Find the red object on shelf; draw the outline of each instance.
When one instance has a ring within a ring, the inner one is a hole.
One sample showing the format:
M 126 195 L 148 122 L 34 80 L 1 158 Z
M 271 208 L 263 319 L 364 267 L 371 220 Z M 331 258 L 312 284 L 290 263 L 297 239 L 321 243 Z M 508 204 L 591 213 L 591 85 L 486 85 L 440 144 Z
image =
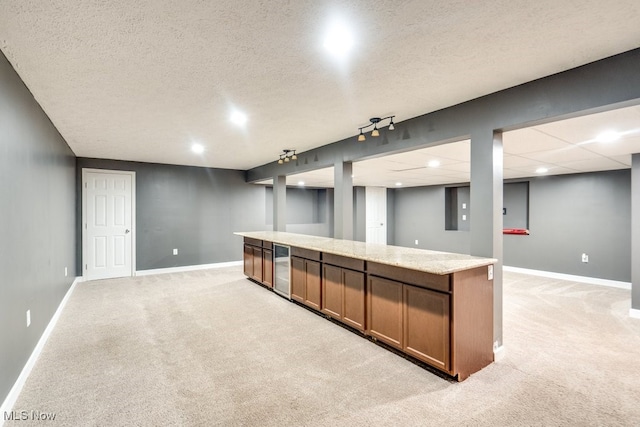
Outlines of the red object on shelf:
M 503 234 L 522 235 L 528 235 L 530 234 L 528 229 L 513 228 L 509 228 L 507 229 L 503 229 Z

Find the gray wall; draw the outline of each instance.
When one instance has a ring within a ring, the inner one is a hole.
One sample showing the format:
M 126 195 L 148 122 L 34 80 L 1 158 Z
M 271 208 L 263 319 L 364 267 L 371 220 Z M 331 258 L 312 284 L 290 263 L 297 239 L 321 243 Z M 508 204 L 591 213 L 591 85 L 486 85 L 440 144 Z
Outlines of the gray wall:
M 0 296 L 0 402 L 4 401 L 46 327 L 73 281 L 76 268 L 74 231 L 75 223 L 75 156 L 1 52 L 0 54 L 0 183 Z M 31 326 L 26 328 L 26 312 L 31 309 Z M 68 277 L 63 273 L 68 267 Z
M 529 178 L 529 236 L 504 235 L 504 265 L 524 268 L 629 282 L 631 269 L 630 247 L 631 207 L 630 170 Z M 461 231 L 444 231 L 444 186 L 430 186 L 399 189 L 395 189 L 395 243 L 400 246 L 415 247 L 415 239 L 419 240 L 418 247 L 435 250 L 469 253 L 469 233 Z M 523 195 L 518 191 L 513 191 L 515 184 L 505 184 L 504 200 L 507 207 L 522 202 Z M 589 263 L 581 263 L 581 253 L 589 254 Z
M 242 238 L 233 234 L 234 231 L 253 231 L 266 229 L 264 211 L 255 207 L 265 205 L 265 193 L 261 186 L 246 183 L 243 171 L 95 159 L 77 158 L 78 218 L 81 218 L 81 176 L 82 168 L 136 171 L 136 254 L 137 270 L 143 270 L 234 261 L 242 259 Z M 78 267 L 82 266 L 81 220 L 77 223 Z M 174 248 L 179 249 L 177 257 L 171 254 Z
M 395 197 L 395 201 L 393 205 L 394 219 L 393 227 L 395 231 L 394 242 L 396 246 L 402 246 L 461 253 L 470 253 L 470 247 L 469 232 L 445 230 L 445 186 L 429 186 L 427 187 L 414 187 L 397 189 L 393 190 Z M 415 240 L 418 240 L 419 244 L 415 246 Z
M 354 238 L 352 240 L 364 242 L 366 241 L 366 191 L 365 187 L 357 186 L 359 187 L 353 187 L 353 194 L 354 198 L 353 207 L 353 216 Z
M 531 178 L 529 186 L 529 222 L 530 236 L 504 235 L 504 265 L 621 281 L 631 282 L 631 250 L 631 177 L 630 170 L 606 172 Z M 581 253 L 589 254 L 589 263 L 581 263 Z
M 333 232 L 333 191 L 329 189 L 299 188 L 293 187 L 287 187 L 286 192 L 286 231 L 288 232 L 312 235 L 326 237 L 331 237 Z M 273 225 L 273 187 L 265 187 L 265 201 L 266 229 L 271 229 Z

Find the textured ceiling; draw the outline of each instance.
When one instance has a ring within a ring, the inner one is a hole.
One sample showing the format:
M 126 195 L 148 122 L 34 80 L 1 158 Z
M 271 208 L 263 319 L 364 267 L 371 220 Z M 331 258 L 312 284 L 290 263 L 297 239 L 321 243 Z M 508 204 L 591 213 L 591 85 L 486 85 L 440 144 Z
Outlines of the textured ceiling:
M 635 48 L 640 46 L 640 1 L 571 0 L 446 2 L 428 0 L 327 2 L 323 1 L 139 1 L 1 0 L 0 5 L 0 47 L 77 156 L 241 169 L 248 169 L 274 160 L 283 148 L 295 148 L 300 152 L 351 136 L 371 117 L 392 114 L 400 121 Z M 355 48 L 343 63 L 335 61 L 322 47 L 325 33 L 335 20 L 342 20 L 353 32 Z M 228 121 L 233 108 L 247 113 L 248 123 L 242 129 Z M 188 148 L 196 141 L 207 147 L 204 155 L 194 155 Z

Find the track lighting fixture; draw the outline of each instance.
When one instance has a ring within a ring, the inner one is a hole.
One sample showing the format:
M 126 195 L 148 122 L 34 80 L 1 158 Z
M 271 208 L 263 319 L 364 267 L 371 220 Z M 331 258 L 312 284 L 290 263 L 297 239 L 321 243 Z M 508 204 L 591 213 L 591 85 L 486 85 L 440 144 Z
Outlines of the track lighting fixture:
M 289 162 L 292 160 L 297 160 L 296 150 L 290 149 L 283 149 L 283 153 L 279 155 L 278 165 L 279 164 L 281 164 Z
M 375 117 L 370 119 L 370 124 L 359 128 L 358 142 L 362 142 L 366 140 L 363 130 L 373 126 L 374 128 L 371 133 L 371 137 L 377 137 L 380 135 L 379 130 L 377 126 L 383 120 L 390 119 L 390 122 L 388 128 L 391 131 L 395 129 L 393 119 L 396 116 L 388 116 L 383 118 Z

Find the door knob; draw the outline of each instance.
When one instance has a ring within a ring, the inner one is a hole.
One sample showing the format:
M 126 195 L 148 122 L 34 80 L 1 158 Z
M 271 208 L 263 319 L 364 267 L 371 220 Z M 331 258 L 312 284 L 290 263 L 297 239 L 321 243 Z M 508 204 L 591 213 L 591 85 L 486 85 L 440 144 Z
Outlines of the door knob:
M 127 229 L 125 230 L 125 234 L 127 234 L 131 231 L 128 229 Z

